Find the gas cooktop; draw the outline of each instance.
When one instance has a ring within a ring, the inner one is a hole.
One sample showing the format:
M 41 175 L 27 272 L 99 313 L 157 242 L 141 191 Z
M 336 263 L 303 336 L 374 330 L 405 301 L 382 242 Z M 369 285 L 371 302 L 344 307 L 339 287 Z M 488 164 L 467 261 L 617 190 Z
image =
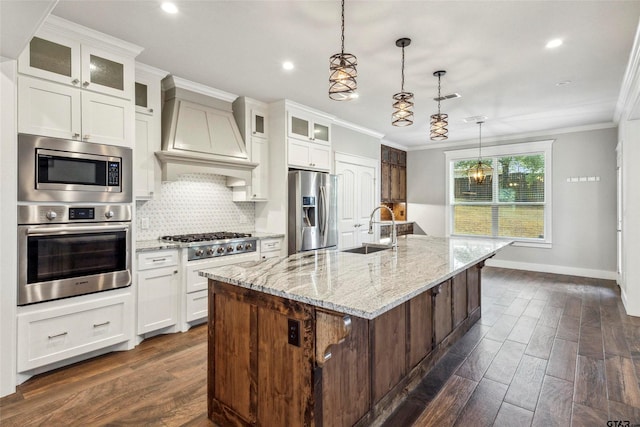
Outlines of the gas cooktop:
M 252 237 L 250 233 L 222 232 L 210 232 L 208 233 L 200 233 L 165 236 L 161 237 L 161 240 L 185 243 L 189 243 L 187 251 L 187 260 L 190 261 L 246 253 L 257 252 L 257 239 Z
M 251 237 L 251 234 L 247 233 L 228 232 L 225 231 L 221 232 L 212 232 L 202 233 L 186 234 L 165 236 L 161 237 L 162 240 L 167 241 L 173 241 L 185 243 L 198 242 L 205 242 L 210 241 L 234 239 Z

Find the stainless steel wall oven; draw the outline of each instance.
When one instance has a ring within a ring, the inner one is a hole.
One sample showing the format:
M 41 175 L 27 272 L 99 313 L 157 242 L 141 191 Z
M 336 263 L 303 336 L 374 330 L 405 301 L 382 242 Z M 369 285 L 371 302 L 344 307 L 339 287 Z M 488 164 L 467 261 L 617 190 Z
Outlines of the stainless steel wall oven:
M 21 205 L 18 208 L 18 252 L 19 256 L 18 289 L 18 305 L 24 305 L 129 286 L 131 282 L 131 205 L 102 205 L 98 206 L 60 205 L 51 206 Z
M 132 199 L 132 157 L 130 148 L 24 134 L 18 134 L 18 202 L 87 202 L 130 203 Z

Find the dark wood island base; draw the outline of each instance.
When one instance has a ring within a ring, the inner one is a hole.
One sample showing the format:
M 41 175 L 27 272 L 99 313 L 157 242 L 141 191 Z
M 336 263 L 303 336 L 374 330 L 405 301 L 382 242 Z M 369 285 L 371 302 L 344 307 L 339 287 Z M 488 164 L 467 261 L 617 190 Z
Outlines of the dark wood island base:
M 480 318 L 481 272 L 484 262 L 480 262 L 373 319 L 361 318 L 209 279 L 209 301 L 208 414 L 210 419 L 221 426 L 368 426 L 381 424 L 453 344 Z

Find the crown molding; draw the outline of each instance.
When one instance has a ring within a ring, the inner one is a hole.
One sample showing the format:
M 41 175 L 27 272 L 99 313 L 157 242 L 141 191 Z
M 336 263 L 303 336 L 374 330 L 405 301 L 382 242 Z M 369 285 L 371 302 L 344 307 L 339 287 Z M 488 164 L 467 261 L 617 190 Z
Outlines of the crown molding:
M 529 138 L 548 138 L 563 134 L 614 128 L 618 125 L 613 122 L 602 123 L 546 130 L 526 133 L 513 134 L 494 137 L 483 137 L 483 144 L 519 140 Z M 446 148 L 456 149 L 463 146 L 473 144 L 477 144 L 478 139 L 470 139 L 466 140 L 432 144 L 427 146 L 417 147 L 409 147 L 408 151 L 416 151 Z
M 382 139 L 384 136 L 384 134 L 356 124 L 351 122 L 350 122 L 337 118 L 334 119 L 334 124 L 360 133 L 365 134 L 378 139 Z
M 42 33 L 52 32 L 96 47 L 119 54 L 137 56 L 145 49 L 139 46 L 75 23 L 53 15 L 49 15 L 37 33 Z

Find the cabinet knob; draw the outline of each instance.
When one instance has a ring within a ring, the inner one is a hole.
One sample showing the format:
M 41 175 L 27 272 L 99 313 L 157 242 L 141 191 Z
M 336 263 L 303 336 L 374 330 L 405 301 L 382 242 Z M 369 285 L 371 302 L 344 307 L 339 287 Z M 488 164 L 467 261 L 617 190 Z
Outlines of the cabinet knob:
M 149 113 L 153 113 L 154 109 L 153 111 L 153 108 L 150 108 L 148 109 Z
M 253 194 L 254 199 L 256 197 L 258 196 L 255 194 Z
M 79 138 L 80 136 L 80 134 L 79 133 L 75 133 L 71 136 L 74 138 Z
M 90 83 L 88 81 L 84 81 L 82 84 L 83 87 L 88 87 Z
M 77 85 L 79 83 L 79 79 L 75 78 L 77 79 L 74 79 L 70 82 L 74 85 Z

